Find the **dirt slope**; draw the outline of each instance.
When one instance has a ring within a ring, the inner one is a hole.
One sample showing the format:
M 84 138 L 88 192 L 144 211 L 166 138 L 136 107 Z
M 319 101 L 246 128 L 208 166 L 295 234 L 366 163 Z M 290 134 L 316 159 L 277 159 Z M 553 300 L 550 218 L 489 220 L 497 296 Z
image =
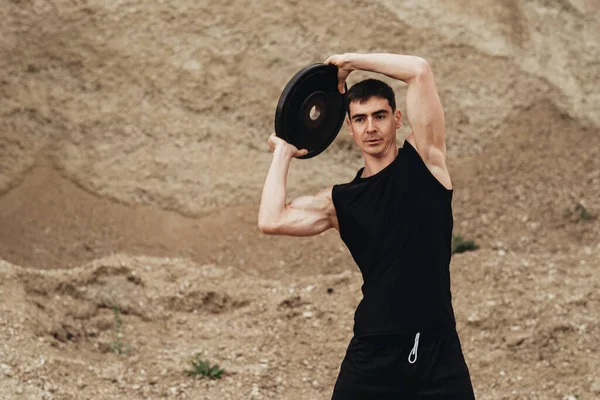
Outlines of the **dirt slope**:
M 360 275 L 336 232 L 300 239 L 262 236 L 255 227 L 258 200 L 270 157 L 265 141 L 273 128 L 274 109 L 283 86 L 297 69 L 337 52 L 385 51 L 423 55 L 432 64 L 448 121 L 449 164 L 455 187 L 455 233 L 477 241 L 482 249 L 452 258 L 455 311 L 478 399 L 600 399 L 600 279 L 598 274 L 600 247 L 600 67 L 600 4 L 592 0 L 418 1 L 353 1 L 349 7 L 334 1 L 253 2 L 244 0 L 160 2 L 75 0 L 0 0 L 0 235 L 0 399 L 192 398 L 197 399 L 328 399 L 351 332 L 353 310 L 360 299 Z M 289 183 L 289 197 L 350 179 L 362 164 L 344 128 L 330 149 L 314 160 L 293 162 Z M 197 352 L 227 369 L 222 381 L 191 379 L 182 372 Z M 110 349 L 116 342 L 131 349 L 118 356 Z M 115 306 L 119 307 L 122 338 L 117 339 Z M 402 108 L 404 85 L 389 81 L 397 91 Z M 368 75 L 356 73 L 350 84 Z M 400 145 L 408 130 L 398 132 Z

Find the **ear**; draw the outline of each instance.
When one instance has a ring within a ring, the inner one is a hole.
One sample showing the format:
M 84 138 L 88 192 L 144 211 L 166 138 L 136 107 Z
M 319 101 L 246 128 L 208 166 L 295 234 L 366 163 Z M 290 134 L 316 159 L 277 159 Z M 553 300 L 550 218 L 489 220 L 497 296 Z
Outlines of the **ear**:
M 397 109 L 394 115 L 396 122 L 395 120 L 396 129 L 399 129 L 402 125 L 402 113 L 400 109 Z
M 346 118 L 346 123 L 348 127 L 349 131 L 349 134 L 352 136 L 354 136 L 354 134 L 351 122 L 349 118 Z

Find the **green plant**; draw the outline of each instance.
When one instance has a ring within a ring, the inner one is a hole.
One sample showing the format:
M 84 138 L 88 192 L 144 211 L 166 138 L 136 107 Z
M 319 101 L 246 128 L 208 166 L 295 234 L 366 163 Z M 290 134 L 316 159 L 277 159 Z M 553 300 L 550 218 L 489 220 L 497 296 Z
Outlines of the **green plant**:
M 115 340 L 110 343 L 109 346 L 114 353 L 120 355 L 124 354 L 128 354 L 131 350 L 131 346 L 127 345 L 126 343 L 122 342 L 123 337 L 122 328 L 122 321 L 120 317 L 120 309 L 116 306 L 112 307 L 114 313 L 115 325 Z
M 220 379 L 223 373 L 224 373 L 224 369 L 220 369 L 218 364 L 211 366 L 208 360 L 204 360 L 200 358 L 201 354 L 197 353 L 194 358 L 190 360 L 191 365 L 192 363 L 193 369 L 191 370 L 185 369 L 184 372 L 190 376 L 195 376 L 206 377 L 212 379 Z
M 580 203 L 575 207 L 575 211 L 577 215 L 578 219 L 579 222 L 592 220 L 593 218 L 592 214 Z
M 458 253 L 462 253 L 468 251 L 474 251 L 480 248 L 473 240 L 467 240 L 463 239 L 461 235 L 457 235 L 452 237 L 452 251 L 451 249 L 452 254 Z

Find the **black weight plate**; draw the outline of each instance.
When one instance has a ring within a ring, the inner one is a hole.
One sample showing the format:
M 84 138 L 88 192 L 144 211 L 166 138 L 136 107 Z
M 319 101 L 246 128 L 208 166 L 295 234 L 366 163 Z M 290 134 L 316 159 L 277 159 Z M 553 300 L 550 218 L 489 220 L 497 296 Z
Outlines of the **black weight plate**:
M 300 158 L 305 159 L 314 157 L 324 151 L 333 141 L 337 135 L 344 121 L 346 110 L 346 102 L 344 94 L 339 93 L 338 89 L 337 66 L 319 63 L 307 66 L 296 73 L 283 90 L 278 103 L 275 116 L 275 131 L 278 136 L 299 149 L 305 149 L 309 152 Z

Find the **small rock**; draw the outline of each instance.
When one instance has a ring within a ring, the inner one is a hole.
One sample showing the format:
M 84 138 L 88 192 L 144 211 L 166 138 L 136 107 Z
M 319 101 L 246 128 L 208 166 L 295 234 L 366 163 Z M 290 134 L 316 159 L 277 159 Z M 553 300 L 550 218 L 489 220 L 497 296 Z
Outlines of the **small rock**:
M 197 60 L 189 59 L 191 60 L 187 60 L 183 65 L 183 69 L 189 71 L 191 71 L 200 70 L 202 66 Z
M 470 325 L 477 326 L 481 325 L 481 323 L 485 321 L 485 317 L 482 316 L 476 313 L 473 313 L 467 317 L 467 323 Z
M 596 394 L 600 394 L 600 377 L 596 377 L 594 381 L 591 384 L 590 388 L 592 393 Z
M 492 249 L 497 250 L 503 250 L 505 247 L 504 243 L 500 241 L 498 241 L 492 244 Z
M 306 311 L 302 313 L 303 317 L 309 319 L 307 318 L 312 318 L 314 315 L 314 313 L 310 311 Z
M 261 398 L 261 397 L 258 385 L 254 384 L 253 383 L 252 389 L 250 394 L 252 399 L 257 399 Z
M 504 337 L 504 339 L 508 347 L 515 347 L 520 345 L 525 341 L 531 337 L 531 335 L 527 333 L 523 333 L 518 331 L 514 331 Z
M 85 388 L 86 384 L 83 380 L 82 378 L 78 378 L 76 384 L 79 389 L 81 389 Z
M 44 390 L 50 393 L 54 393 L 57 391 L 57 387 L 51 383 L 49 382 L 44 382 L 43 387 Z

